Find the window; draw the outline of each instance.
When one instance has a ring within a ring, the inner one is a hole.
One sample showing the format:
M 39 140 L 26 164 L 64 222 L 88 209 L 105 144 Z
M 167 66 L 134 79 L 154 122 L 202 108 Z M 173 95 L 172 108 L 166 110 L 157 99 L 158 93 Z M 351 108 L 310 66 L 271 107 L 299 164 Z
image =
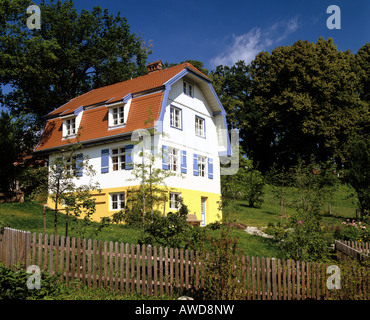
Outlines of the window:
M 169 163 L 169 169 L 176 172 L 178 170 L 178 166 L 179 162 L 178 163 L 179 157 L 179 150 L 174 148 L 169 147 L 168 149 Z
M 170 209 L 174 209 L 177 210 L 179 209 L 181 205 L 180 201 L 181 195 L 180 193 L 170 193 Z
M 66 170 L 71 172 L 69 173 L 71 173 L 75 172 L 76 168 L 76 156 L 72 157 L 68 157 L 66 160 Z
M 112 157 L 113 171 L 124 170 L 125 168 L 125 148 L 114 148 L 116 149 L 112 149 Z
M 205 132 L 204 119 L 197 116 L 195 118 L 195 132 L 197 136 L 203 137 L 205 136 Z
M 187 95 L 192 97 L 194 96 L 194 92 L 193 85 L 189 83 L 184 81 L 183 84 L 183 92 Z
M 181 120 L 182 122 L 181 116 L 181 112 L 182 110 L 178 108 L 171 106 L 170 111 L 170 126 L 176 128 L 181 129 Z
M 110 194 L 110 198 L 111 204 L 110 206 L 111 210 L 123 210 L 125 207 L 125 193 L 113 193 L 115 194 Z
M 202 156 L 198 155 L 198 168 L 199 176 L 204 177 L 206 176 L 206 163 L 207 161 L 205 156 Z
M 64 136 L 71 136 L 76 134 L 76 119 L 74 118 L 69 118 L 71 119 L 64 120 Z
M 124 124 L 124 107 L 122 106 L 123 107 L 118 107 L 112 108 L 113 122 L 113 124 L 114 126 Z

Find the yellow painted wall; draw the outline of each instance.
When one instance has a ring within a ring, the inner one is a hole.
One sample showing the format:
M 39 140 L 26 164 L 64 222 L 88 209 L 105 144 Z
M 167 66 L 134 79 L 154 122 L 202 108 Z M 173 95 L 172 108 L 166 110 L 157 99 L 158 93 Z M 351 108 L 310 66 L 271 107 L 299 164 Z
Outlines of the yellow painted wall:
M 181 197 L 183 200 L 184 204 L 188 206 L 189 213 L 197 215 L 197 219 L 201 220 L 201 199 L 202 197 L 206 198 L 206 224 L 221 220 L 222 216 L 222 211 L 218 208 L 220 207 L 221 195 L 213 193 L 196 191 L 187 189 L 177 188 L 171 188 L 171 192 L 181 193 Z M 93 221 L 100 221 L 100 218 L 110 216 L 116 212 L 118 212 L 109 210 L 110 206 L 110 193 L 116 193 L 124 191 L 126 193 L 128 189 L 138 188 L 139 186 L 134 187 L 126 187 L 102 189 L 100 194 L 97 192 L 92 192 L 96 201 L 96 212 L 93 216 Z M 54 208 L 54 203 L 49 197 L 47 204 L 50 208 Z M 169 209 L 169 198 L 166 203 L 166 207 L 165 212 L 167 213 L 174 210 Z M 163 212 L 163 204 L 161 204 L 155 208 L 162 212 Z M 59 209 L 64 213 L 64 207 L 59 205 Z M 127 200 L 127 193 L 125 199 Z

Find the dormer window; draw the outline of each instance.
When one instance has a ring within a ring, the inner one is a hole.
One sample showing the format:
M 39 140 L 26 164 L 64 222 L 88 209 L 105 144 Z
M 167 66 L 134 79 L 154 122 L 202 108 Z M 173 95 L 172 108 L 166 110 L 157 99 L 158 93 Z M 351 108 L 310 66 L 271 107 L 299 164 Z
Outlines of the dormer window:
M 128 110 L 126 110 L 126 108 L 128 104 L 120 103 L 116 103 L 116 104 L 108 106 L 109 107 L 108 118 L 108 125 L 110 129 L 114 129 L 116 128 L 123 127 L 126 123 Z
M 63 137 L 67 138 L 76 135 L 76 117 L 72 117 L 63 120 Z
M 124 124 L 124 107 L 122 106 L 120 107 L 118 107 L 112 108 L 113 120 L 113 125 L 116 126 L 116 125 L 120 125 Z

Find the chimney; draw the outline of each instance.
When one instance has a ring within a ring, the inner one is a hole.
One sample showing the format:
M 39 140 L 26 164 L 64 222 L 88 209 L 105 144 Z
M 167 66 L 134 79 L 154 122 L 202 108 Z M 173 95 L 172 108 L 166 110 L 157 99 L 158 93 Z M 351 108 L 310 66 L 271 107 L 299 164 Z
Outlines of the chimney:
M 159 71 L 161 71 L 163 67 L 162 61 L 160 60 L 153 62 L 147 65 L 148 70 L 148 74 L 152 72 Z

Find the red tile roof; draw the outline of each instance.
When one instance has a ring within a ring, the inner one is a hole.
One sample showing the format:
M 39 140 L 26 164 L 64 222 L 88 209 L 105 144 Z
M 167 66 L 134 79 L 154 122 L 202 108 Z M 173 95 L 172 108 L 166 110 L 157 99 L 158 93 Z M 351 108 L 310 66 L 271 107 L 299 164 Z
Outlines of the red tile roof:
M 85 142 L 93 140 L 131 132 L 137 129 L 153 127 L 159 116 L 161 109 L 164 92 L 160 88 L 169 80 L 179 73 L 185 68 L 189 68 L 207 78 L 206 76 L 189 63 L 184 63 L 173 67 L 159 71 L 152 72 L 143 76 L 108 86 L 93 90 L 75 98 L 51 112 L 47 115 L 49 119 L 46 124 L 41 138 L 34 152 L 61 147 L 66 145 L 70 142 L 77 142 L 76 138 L 67 141 L 62 139 L 62 127 L 63 121 L 58 115 L 63 115 L 72 114 L 76 109 L 82 106 L 86 107 L 96 105 L 96 107 L 85 110 L 82 117 L 79 130 L 80 134 L 79 139 L 80 142 Z M 157 92 L 133 98 L 125 127 L 114 129 L 108 129 L 108 108 L 104 105 L 109 99 L 109 103 L 120 101 L 127 95 L 155 89 L 158 88 Z M 152 123 L 145 123 L 148 119 L 148 113 L 151 108 Z

